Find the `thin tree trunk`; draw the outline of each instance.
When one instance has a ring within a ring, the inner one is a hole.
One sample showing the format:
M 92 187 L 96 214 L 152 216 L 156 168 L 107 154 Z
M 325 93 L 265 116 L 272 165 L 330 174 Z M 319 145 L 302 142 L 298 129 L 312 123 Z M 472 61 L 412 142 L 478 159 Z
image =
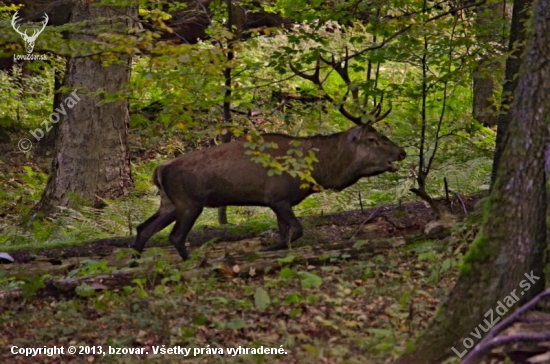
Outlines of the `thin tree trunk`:
M 226 0 L 226 6 L 228 14 L 227 27 L 229 32 L 234 32 L 234 36 L 233 39 L 228 39 L 228 44 L 227 61 L 230 62 L 234 59 L 233 44 L 236 41 L 240 39 L 242 30 L 243 29 L 245 17 L 241 8 L 237 8 L 233 5 L 231 0 Z M 231 75 L 232 69 L 230 64 L 224 69 L 225 91 L 223 107 L 223 116 L 224 122 L 228 125 L 232 122 L 231 106 L 231 102 L 232 88 L 231 83 L 232 77 Z M 224 225 L 228 224 L 227 207 L 223 206 L 218 208 L 218 221 L 220 225 Z M 227 143 L 231 142 L 232 134 L 229 128 L 226 133 L 222 137 L 222 142 Z M 232 28 L 236 25 L 236 29 Z
M 494 99 L 496 87 L 504 72 L 504 65 L 496 59 L 494 52 L 487 50 L 482 54 L 477 67 L 473 75 L 473 112 L 474 118 L 486 126 L 492 127 L 497 125 L 498 121 L 498 113 Z M 506 17 L 505 4 L 501 2 L 500 3 L 488 4 L 483 5 L 476 9 L 476 38 L 480 44 L 500 44 L 504 48 L 505 41 L 503 38 L 503 17 Z
M 71 196 L 76 196 L 79 204 L 83 199 L 100 206 L 100 198 L 115 198 L 127 193 L 132 185 L 129 164 L 129 153 L 127 144 L 129 115 L 127 99 L 99 105 L 104 99 L 102 95 L 93 94 L 102 89 L 107 93 L 117 92 L 130 79 L 130 56 L 122 54 L 119 58 L 120 63 L 102 66 L 102 59 L 93 59 L 86 57 L 75 57 L 70 59 L 67 66 L 64 85 L 75 91 L 63 96 L 62 101 L 66 115 L 58 111 L 59 121 L 58 137 L 55 144 L 54 157 L 51 174 L 44 193 L 39 203 L 35 206 L 34 211 L 49 214 L 56 211 L 58 206 L 71 206 Z M 130 19 L 137 16 L 135 8 L 113 8 L 96 6 L 85 1 L 78 1 L 75 5 L 71 18 L 72 23 L 87 20 L 92 28 L 100 24 L 109 24 L 112 29 L 123 33 L 130 24 Z M 75 34 L 70 37 L 85 43 L 90 41 L 90 35 Z M 125 19 L 120 16 L 128 15 Z
M 529 10 L 532 4 L 532 0 L 516 0 L 513 7 L 508 50 L 511 54 L 506 61 L 506 65 L 505 76 L 501 101 L 501 108 L 498 120 L 498 127 L 491 180 L 491 189 L 494 184 L 497 175 L 497 171 L 504 143 L 508 135 L 508 128 L 511 118 L 511 114 L 508 109 L 512 105 L 513 99 L 518 82 L 517 76 L 519 73 L 527 35 L 525 30 L 525 23 L 529 17 Z
M 547 1 L 539 0 L 534 7 L 533 36 L 526 51 L 510 116 L 509 136 L 504 142 L 496 180 L 488 201 L 483 226 L 465 259 L 458 282 L 430 326 L 418 340 L 413 351 L 402 356 L 396 363 L 403 364 L 421 364 L 440 363 L 451 355 L 463 356 L 479 340 L 473 335 L 481 335 L 495 324 L 499 316 L 513 311 L 542 291 L 544 287 L 544 263 L 543 254 L 546 247 L 546 189 L 545 160 L 549 141 L 547 120 L 550 113 L 550 100 L 547 96 L 550 89 L 550 15 Z
M 36 154 L 41 155 L 45 155 L 49 152 L 53 151 L 55 146 L 55 142 L 57 138 L 59 127 L 59 123 L 57 123 L 52 125 L 51 129 L 44 137 L 40 139 L 37 150 Z M 54 92 L 53 105 L 52 112 L 61 107 L 61 105 L 68 95 L 57 92 L 63 85 L 64 82 L 62 73 L 57 67 L 54 72 Z

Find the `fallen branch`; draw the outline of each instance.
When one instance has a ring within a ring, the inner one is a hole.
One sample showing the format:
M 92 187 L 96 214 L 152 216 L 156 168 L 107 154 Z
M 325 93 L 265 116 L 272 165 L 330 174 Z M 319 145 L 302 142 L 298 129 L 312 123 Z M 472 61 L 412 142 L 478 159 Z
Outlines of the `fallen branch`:
M 39 298 L 63 295 L 73 296 L 76 288 L 85 283 L 99 290 L 119 288 L 129 284 L 136 278 L 135 272 L 116 272 L 118 273 L 106 274 L 102 274 L 90 277 L 73 278 L 56 280 L 48 280 L 44 282 L 45 286 L 37 291 L 35 296 Z M 19 299 L 23 297 L 23 290 L 17 289 L 18 290 L 0 291 L 0 299 Z

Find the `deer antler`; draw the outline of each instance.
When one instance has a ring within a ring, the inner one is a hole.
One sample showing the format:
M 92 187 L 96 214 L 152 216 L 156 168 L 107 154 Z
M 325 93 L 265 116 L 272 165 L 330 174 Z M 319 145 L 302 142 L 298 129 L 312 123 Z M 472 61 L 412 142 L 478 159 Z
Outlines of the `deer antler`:
M 324 58 L 318 50 L 315 68 L 313 74 L 308 74 L 297 69 L 289 59 L 289 67 L 297 76 L 310 81 L 317 86 L 322 93 L 324 98 L 331 103 L 335 102 L 334 98 L 327 93 L 320 78 L 320 61 L 322 61 L 336 71 L 341 78 L 346 84 L 348 88 L 343 100 L 338 109 L 342 115 L 357 125 L 364 125 L 363 120 L 366 115 L 368 119 L 366 124 L 370 125 L 383 119 L 391 112 L 391 106 L 385 113 L 380 116 L 382 109 L 383 93 L 379 103 L 375 103 L 374 108 L 369 112 L 364 111 L 360 116 L 355 116 L 345 109 L 344 103 L 351 91 L 353 99 L 355 105 L 359 108 L 359 88 L 353 85 L 348 70 L 348 63 L 349 59 L 347 46 L 346 49 L 346 55 L 343 62 L 335 61 L 333 55 L 330 61 Z
M 345 47 L 345 52 L 346 56 L 344 57 L 343 66 L 341 62 L 335 61 L 334 55 L 331 56 L 331 61 L 327 60 L 321 56 L 320 57 L 323 62 L 332 67 L 346 84 L 351 92 L 353 97 L 354 101 L 358 103 L 359 94 L 358 93 L 358 88 L 353 86 L 351 80 L 349 76 L 348 68 L 349 54 L 348 49 L 349 48 Z
M 321 91 L 324 91 L 323 84 L 322 86 L 322 81 L 320 79 L 320 56 L 318 52 L 317 56 L 314 73 L 310 75 L 306 74 L 306 73 L 299 70 L 294 66 L 291 60 L 289 60 L 289 66 L 292 71 L 297 75 L 305 79 L 310 81 L 316 85 L 318 86 Z M 330 99 L 326 99 L 329 101 L 333 101 L 332 99 L 329 95 L 325 93 Z
M 382 120 L 387 117 L 392 110 L 391 104 L 389 108 L 384 114 L 380 115 L 382 111 L 382 105 L 384 98 L 384 93 L 382 93 L 380 100 L 377 104 L 375 99 L 375 105 L 373 109 L 366 115 L 373 120 L 367 121 L 367 124 L 372 124 Z

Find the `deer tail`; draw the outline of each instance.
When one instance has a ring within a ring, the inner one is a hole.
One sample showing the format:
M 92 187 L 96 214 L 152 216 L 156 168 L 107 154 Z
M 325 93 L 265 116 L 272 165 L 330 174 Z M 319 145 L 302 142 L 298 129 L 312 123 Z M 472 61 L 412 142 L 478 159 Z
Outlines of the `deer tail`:
M 157 187 L 159 190 L 163 191 L 164 189 L 162 185 L 162 175 L 161 177 L 162 170 L 164 167 L 162 164 L 155 169 L 153 176 L 153 182 Z

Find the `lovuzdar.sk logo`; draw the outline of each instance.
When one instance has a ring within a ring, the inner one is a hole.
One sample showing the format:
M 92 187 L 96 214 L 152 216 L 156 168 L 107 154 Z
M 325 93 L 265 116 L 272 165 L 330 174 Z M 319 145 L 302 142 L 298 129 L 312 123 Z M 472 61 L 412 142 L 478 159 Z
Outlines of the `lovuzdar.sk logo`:
M 16 12 L 12 18 L 11 24 L 14 30 L 19 34 L 20 34 L 24 42 L 27 53 L 26 55 L 14 55 L 14 60 L 45 60 L 47 59 L 45 55 L 40 55 L 38 56 L 32 55 L 37 37 L 40 35 L 45 28 L 47 24 L 49 19 L 47 15 L 48 14 L 44 14 L 44 20 L 40 23 L 42 28 L 38 29 L 26 29 L 23 32 L 18 29 L 21 27 L 16 24 L 20 18 L 18 18 L 18 12 Z M 32 30 L 32 35 L 27 34 L 27 30 Z

